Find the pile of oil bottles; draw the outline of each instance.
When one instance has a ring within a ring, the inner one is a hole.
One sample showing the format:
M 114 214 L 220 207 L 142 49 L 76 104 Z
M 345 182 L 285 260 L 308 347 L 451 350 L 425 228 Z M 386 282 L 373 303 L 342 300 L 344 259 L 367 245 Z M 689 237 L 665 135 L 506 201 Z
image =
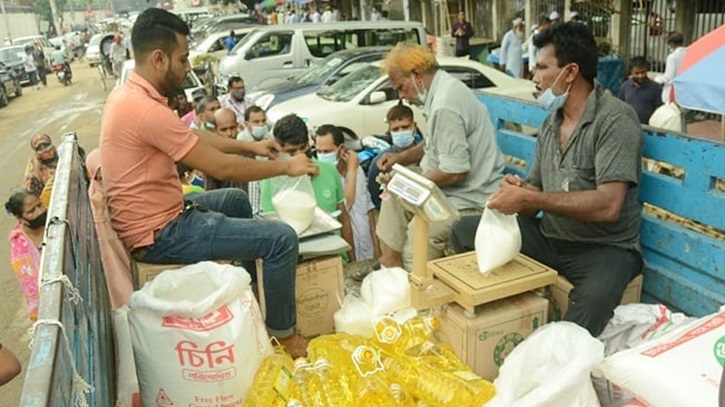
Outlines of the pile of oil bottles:
M 243 406 L 251 407 L 366 407 L 393 406 L 416 407 L 432 406 L 481 407 L 494 397 L 495 390 L 492 384 L 476 375 L 455 355 L 451 347 L 436 336 L 438 325 L 437 318 L 416 316 L 400 325 L 393 317 L 385 317 L 376 321 L 372 338 L 340 333 L 321 336 L 312 340 L 308 346 L 308 357 L 294 360 L 280 347 L 276 347 L 275 354 L 265 359 L 258 370 Z

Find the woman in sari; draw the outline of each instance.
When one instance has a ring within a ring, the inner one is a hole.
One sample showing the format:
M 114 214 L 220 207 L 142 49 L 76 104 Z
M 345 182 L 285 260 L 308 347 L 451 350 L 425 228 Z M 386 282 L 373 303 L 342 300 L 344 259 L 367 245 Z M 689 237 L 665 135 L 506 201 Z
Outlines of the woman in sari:
M 38 289 L 38 277 L 43 239 L 47 214 L 47 208 L 43 205 L 38 196 L 27 190 L 23 189 L 13 193 L 5 205 L 6 211 L 16 217 L 18 221 L 11 231 L 9 237 L 11 252 L 11 263 L 26 300 L 29 317 L 34 322 L 37 318 L 39 298 Z
M 25 189 L 40 197 L 42 202 L 47 206 L 48 205 L 52 183 L 52 179 L 54 175 L 58 160 L 58 156 L 56 148 L 52 143 L 51 137 L 43 133 L 39 133 L 34 135 L 31 141 L 31 147 L 34 153 L 29 160 L 26 170 L 24 184 Z

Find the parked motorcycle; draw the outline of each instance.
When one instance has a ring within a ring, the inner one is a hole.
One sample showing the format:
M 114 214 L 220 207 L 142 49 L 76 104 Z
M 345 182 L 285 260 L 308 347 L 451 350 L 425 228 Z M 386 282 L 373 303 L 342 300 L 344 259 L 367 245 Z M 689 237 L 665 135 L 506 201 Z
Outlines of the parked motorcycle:
M 66 64 L 57 64 L 54 68 L 58 81 L 66 86 L 71 85 L 72 75 Z

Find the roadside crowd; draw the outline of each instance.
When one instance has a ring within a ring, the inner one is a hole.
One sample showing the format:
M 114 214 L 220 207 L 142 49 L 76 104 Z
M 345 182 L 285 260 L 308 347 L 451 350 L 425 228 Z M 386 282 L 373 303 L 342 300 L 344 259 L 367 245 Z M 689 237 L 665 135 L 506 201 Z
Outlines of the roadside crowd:
M 179 87 L 189 70 L 186 23 L 160 8 L 142 12 L 132 30 L 132 45 L 137 67 L 126 82 L 109 95 L 103 114 L 98 167 L 102 186 L 112 228 L 130 259 L 149 263 L 187 264 L 205 260 L 236 260 L 252 271 L 255 259 L 263 259 L 265 296 L 269 297 L 266 319 L 269 335 L 277 337 L 293 356 L 304 355 L 307 341 L 296 332 L 294 287 L 298 250 L 297 234 L 289 225 L 257 216 L 273 209 L 269 181 L 273 177 L 310 175 L 318 207 L 337 216 L 343 225 L 341 234 L 353 250 L 346 254 L 347 261 L 375 258 L 379 264 L 355 277 L 361 278 L 378 267 L 412 267 L 413 215 L 383 189 L 394 163 L 412 168 L 437 185 L 463 217 L 457 221 L 432 222 L 428 238 L 428 259 L 442 257 L 449 246 L 458 252 L 471 251 L 481 213 L 488 209 L 517 215 L 523 241 L 521 252 L 555 269 L 574 284 L 566 319 L 584 327 L 596 336 L 604 329 L 630 280 L 641 272 L 642 260 L 639 245 L 640 206 L 638 199 L 641 165 L 642 131 L 637 112 L 596 84 L 597 48 L 590 31 L 577 22 L 560 23 L 541 31 L 533 40 L 538 52 L 534 76 L 540 105 L 551 112 L 538 134 L 535 158 L 526 179 L 503 174 L 504 162 L 487 109 L 462 82 L 440 69 L 434 55 L 426 47 L 399 43 L 386 57 L 382 68 L 403 100 L 421 107 L 427 122 L 426 129 L 418 129 L 411 109 L 401 103 L 386 113 L 392 147 L 377 156 L 365 171 L 333 119 L 310 134 L 304 120 L 292 113 L 269 125 L 264 111 L 247 99 L 242 77 L 229 78 L 228 93 L 216 99 L 198 91 L 190 104 Z M 29 190 L 12 196 L 5 208 L 18 218 L 18 232 L 37 258 L 42 238 L 43 197 L 44 186 L 25 184 Z M 31 143 L 37 163 L 50 166 L 51 141 L 38 134 Z M 121 306 L 130 294 L 109 285 L 113 306 Z M 34 296 L 26 295 L 32 318 Z M 33 172 L 43 181 L 43 167 L 38 166 Z M 123 270 L 119 277 L 130 283 L 130 274 Z

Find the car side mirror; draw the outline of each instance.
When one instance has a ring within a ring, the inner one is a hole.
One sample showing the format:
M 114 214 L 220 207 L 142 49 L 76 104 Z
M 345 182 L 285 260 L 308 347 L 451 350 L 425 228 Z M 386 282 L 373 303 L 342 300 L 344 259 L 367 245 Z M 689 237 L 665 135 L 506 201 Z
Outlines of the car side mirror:
M 335 83 L 341 79 L 341 77 L 337 75 L 333 75 L 326 81 L 324 85 L 327 86 L 329 86 Z
M 385 102 L 387 98 L 386 93 L 382 91 L 375 91 L 370 94 L 368 101 L 368 104 L 372 105 L 376 105 Z

